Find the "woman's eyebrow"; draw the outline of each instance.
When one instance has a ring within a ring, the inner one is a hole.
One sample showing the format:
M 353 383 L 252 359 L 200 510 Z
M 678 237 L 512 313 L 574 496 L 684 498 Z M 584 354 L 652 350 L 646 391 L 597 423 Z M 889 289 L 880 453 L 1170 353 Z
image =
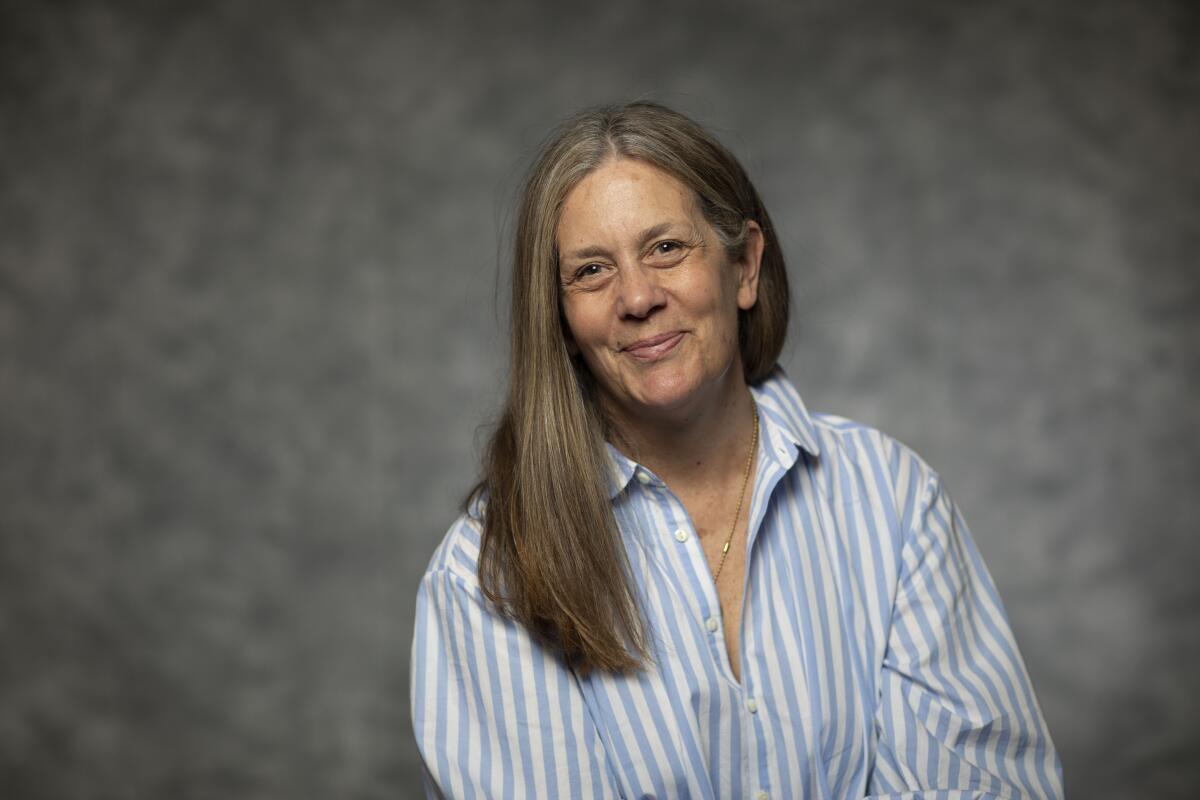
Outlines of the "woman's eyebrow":
M 643 231 L 640 237 L 640 244 L 639 249 L 645 246 L 649 241 L 662 235 L 672 228 L 674 223 L 668 222 L 662 222 Z
M 662 235 L 672 228 L 675 223 L 671 222 L 662 222 L 643 230 L 638 237 L 639 249 L 645 246 L 650 240 Z M 610 256 L 609 251 L 603 247 L 594 245 L 570 252 L 567 257 L 573 260 L 578 259 L 585 259 L 600 256 Z
M 601 256 L 605 256 L 609 255 L 608 250 L 599 246 L 591 246 L 568 253 L 568 258 L 581 260 Z

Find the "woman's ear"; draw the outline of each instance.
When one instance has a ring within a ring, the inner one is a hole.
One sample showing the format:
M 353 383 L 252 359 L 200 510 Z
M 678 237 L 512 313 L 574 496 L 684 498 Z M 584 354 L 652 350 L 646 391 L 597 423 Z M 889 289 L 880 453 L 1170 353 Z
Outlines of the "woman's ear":
M 765 237 L 761 228 L 756 221 L 751 220 L 746 222 L 747 228 L 742 257 L 738 260 L 739 278 L 737 301 L 739 309 L 747 311 L 754 307 L 757 301 L 757 290 L 761 261 L 765 244 Z

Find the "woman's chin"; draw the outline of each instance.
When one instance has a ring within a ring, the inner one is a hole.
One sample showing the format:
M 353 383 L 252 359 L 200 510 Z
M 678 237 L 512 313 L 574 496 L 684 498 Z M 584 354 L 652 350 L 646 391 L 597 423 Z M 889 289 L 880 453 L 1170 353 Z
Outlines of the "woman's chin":
M 695 402 L 699 394 L 699 386 L 698 382 L 679 375 L 657 375 L 643 381 L 631 395 L 631 402 L 627 404 L 630 413 L 651 418 L 662 418 L 687 409 Z

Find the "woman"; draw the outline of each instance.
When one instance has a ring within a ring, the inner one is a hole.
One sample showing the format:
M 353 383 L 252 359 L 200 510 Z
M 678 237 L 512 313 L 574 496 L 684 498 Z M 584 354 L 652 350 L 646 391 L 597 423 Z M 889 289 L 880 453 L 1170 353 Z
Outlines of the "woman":
M 786 333 L 789 299 L 783 256 L 768 213 L 737 160 L 695 122 L 658 104 L 638 103 L 587 111 L 565 123 L 544 147 L 524 186 L 516 234 L 509 395 L 487 452 L 482 480 L 431 561 L 419 590 L 412 673 L 413 720 L 430 794 L 457 797 L 909 797 L 1062 796 L 1057 757 L 991 580 L 939 476 L 904 446 L 867 426 L 808 411 L 776 362 Z

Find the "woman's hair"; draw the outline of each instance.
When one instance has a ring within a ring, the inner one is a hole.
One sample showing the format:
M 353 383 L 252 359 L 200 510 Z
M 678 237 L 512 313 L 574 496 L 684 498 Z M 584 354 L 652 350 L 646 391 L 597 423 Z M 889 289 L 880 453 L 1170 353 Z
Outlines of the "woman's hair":
M 482 592 L 503 614 L 524 625 L 578 670 L 626 671 L 641 668 L 649 655 L 646 627 L 610 502 L 611 469 L 605 443 L 608 432 L 586 365 L 567 350 L 561 304 L 556 233 L 565 198 L 574 185 L 605 162 L 620 157 L 638 159 L 667 172 L 695 193 L 700 209 L 733 260 L 743 256 L 748 221 L 756 221 L 765 236 L 756 305 L 738 315 L 739 350 L 747 384 L 766 378 L 777 361 L 787 332 L 789 297 L 784 259 L 768 213 L 738 160 L 704 129 L 684 115 L 652 102 L 636 102 L 586 110 L 563 123 L 546 141 L 523 186 L 518 212 L 513 263 L 509 384 L 505 407 L 484 454 L 482 480 L 467 500 L 469 512 L 481 500 L 483 529 L 478 568 Z

